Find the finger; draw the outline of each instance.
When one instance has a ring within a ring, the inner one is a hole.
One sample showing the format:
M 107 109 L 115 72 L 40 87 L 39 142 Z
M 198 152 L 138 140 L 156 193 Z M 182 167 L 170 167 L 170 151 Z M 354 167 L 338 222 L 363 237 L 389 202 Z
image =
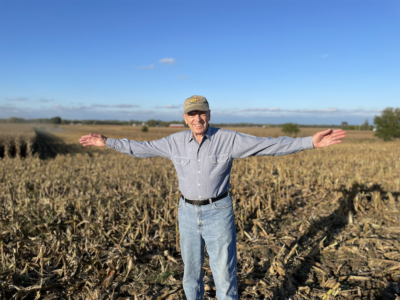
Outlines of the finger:
M 331 134 L 333 135 L 344 134 L 345 136 L 346 132 L 342 130 L 333 130 Z
M 91 135 L 87 135 L 83 136 L 79 139 L 82 140 L 90 140 L 95 139 L 98 137 Z
M 96 140 L 102 137 L 101 136 L 100 134 L 99 134 L 89 134 L 91 135 L 82 136 L 80 140 Z
M 88 142 L 86 141 L 91 141 L 91 138 L 82 138 L 78 141 L 81 143 Z
M 341 133 L 337 134 L 330 136 L 331 139 L 342 139 L 346 137 L 346 135 Z
M 331 145 L 336 144 L 338 144 L 342 142 L 341 140 L 334 140 L 336 141 L 332 141 L 331 144 Z
M 335 135 L 346 135 L 346 132 L 341 130 L 335 130 L 330 134 Z
M 95 144 L 91 142 L 86 142 L 88 143 L 82 143 L 83 147 L 92 146 Z
M 326 136 L 332 133 L 332 130 L 330 129 L 329 129 L 316 133 L 321 136 Z

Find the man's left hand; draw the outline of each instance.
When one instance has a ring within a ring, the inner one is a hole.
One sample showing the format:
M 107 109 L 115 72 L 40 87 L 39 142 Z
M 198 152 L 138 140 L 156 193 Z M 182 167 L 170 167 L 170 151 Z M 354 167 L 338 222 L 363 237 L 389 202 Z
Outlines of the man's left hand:
M 317 133 L 312 136 L 312 140 L 314 147 L 315 148 L 319 148 L 326 147 L 332 145 L 341 143 L 341 139 L 342 139 L 346 137 L 346 132 L 341 129 L 334 130 L 330 129 L 323 131 Z

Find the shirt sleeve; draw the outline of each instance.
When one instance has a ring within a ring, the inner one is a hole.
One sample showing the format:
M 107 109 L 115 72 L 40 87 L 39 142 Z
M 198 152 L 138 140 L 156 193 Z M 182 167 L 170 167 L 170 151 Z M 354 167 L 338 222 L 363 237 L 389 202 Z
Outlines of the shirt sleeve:
M 250 156 L 280 156 L 299 152 L 306 149 L 312 149 L 314 148 L 311 136 L 303 138 L 293 138 L 285 136 L 280 137 L 276 138 L 268 137 L 257 137 L 237 132 L 234 139 L 232 153 L 232 158 L 242 158 Z
M 121 153 L 128 154 L 138 158 L 147 158 L 152 157 L 159 156 L 171 159 L 171 148 L 167 137 L 159 140 L 148 142 L 147 141 L 141 142 L 125 139 L 119 139 L 107 138 L 106 147 L 116 150 Z

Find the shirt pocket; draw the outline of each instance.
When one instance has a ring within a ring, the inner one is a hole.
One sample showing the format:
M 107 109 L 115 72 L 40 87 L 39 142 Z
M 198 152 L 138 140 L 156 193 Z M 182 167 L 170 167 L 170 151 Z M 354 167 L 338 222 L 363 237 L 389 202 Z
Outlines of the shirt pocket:
M 177 174 L 180 179 L 187 180 L 189 176 L 189 171 L 190 165 L 189 167 L 190 160 L 191 159 L 187 157 L 175 156 L 173 158 L 174 165 L 177 172 Z
M 210 177 L 219 177 L 224 175 L 227 171 L 229 167 L 229 155 L 227 154 L 219 154 L 221 155 L 216 155 L 208 156 L 208 161 L 210 172 L 209 171 Z

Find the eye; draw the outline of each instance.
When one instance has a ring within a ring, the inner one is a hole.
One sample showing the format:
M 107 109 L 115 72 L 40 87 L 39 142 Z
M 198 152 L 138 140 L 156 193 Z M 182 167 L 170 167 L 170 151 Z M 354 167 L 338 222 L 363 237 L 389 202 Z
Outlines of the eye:
M 197 115 L 199 115 L 201 117 L 205 117 L 207 113 L 208 112 L 191 112 L 187 113 L 188 116 L 193 117 Z

